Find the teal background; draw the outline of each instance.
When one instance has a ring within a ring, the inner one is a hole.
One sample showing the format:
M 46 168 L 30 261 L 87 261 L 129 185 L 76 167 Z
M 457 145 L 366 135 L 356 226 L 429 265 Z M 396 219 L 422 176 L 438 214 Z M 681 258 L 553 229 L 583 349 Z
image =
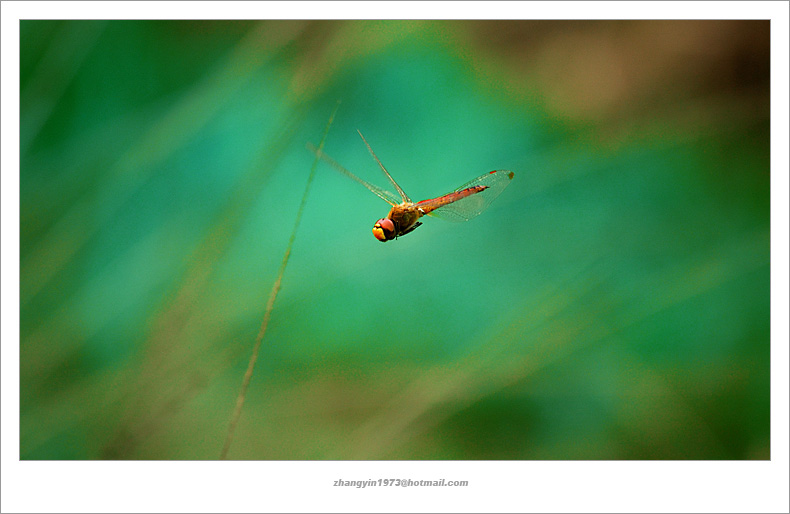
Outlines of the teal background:
M 287 245 L 314 157 L 304 145 L 318 144 L 331 111 L 341 102 L 324 147 L 327 153 L 367 181 L 387 185 L 356 132 L 358 128 L 402 187 L 416 200 L 437 196 L 491 169 L 513 169 L 515 180 L 483 215 L 463 225 L 431 219 L 409 236 L 381 245 L 371 234 L 372 223 L 387 213 L 389 205 L 322 163 L 318 167 L 228 458 L 236 459 L 769 459 L 769 441 L 769 21 L 528 22 L 304 21 L 22 21 L 20 44 L 21 459 L 218 459 L 268 297 Z

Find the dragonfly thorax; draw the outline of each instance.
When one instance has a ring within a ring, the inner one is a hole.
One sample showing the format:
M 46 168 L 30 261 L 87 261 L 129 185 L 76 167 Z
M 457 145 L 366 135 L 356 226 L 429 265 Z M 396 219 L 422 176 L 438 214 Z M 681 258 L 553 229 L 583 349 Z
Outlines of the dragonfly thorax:
M 408 233 L 412 231 L 422 224 L 417 221 L 423 214 L 422 210 L 417 207 L 416 204 L 403 202 L 402 204 L 393 206 L 387 217 L 377 221 L 373 229 L 373 234 L 379 241 L 384 242 L 391 240 Z

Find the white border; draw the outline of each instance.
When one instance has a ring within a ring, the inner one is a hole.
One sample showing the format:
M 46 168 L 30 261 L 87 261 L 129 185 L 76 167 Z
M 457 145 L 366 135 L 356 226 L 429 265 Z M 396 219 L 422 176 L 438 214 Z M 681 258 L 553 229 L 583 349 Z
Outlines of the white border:
M 187 511 L 198 512 L 313 511 L 320 512 L 419 511 L 661 512 L 788 512 L 788 318 L 788 4 L 784 2 L 482 2 L 32 2 L 2 2 L 2 271 L 2 512 L 112 512 Z M 200 19 L 412 18 L 563 19 L 573 18 L 772 19 L 772 277 L 772 430 L 770 462 L 580 462 L 248 462 L 178 462 L 156 463 L 126 462 L 19 462 L 18 319 L 18 55 L 19 19 L 181 18 Z M 471 482 L 467 489 L 354 489 L 331 487 L 334 479 L 366 479 L 392 476 L 422 479 L 453 477 Z
M 417 2 L 389 1 L 119 1 L 92 1 L 77 1 L 5 2 L 3 11 L 11 19 L 265 19 L 770 19 L 779 19 L 782 9 L 775 1 L 567 1 L 421 1 Z

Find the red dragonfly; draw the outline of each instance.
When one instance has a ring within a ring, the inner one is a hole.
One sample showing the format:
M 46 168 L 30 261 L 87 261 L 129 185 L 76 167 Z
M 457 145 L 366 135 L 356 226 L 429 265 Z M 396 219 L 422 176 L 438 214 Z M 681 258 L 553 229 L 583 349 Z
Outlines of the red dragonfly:
M 449 193 L 439 197 L 414 203 L 392 177 L 376 155 L 362 134 L 358 131 L 361 138 L 387 178 L 398 192 L 401 198 L 389 191 L 368 183 L 355 175 L 321 151 L 309 144 L 311 150 L 338 171 L 362 185 L 392 206 L 387 217 L 378 220 L 372 230 L 375 237 L 382 242 L 390 241 L 413 231 L 423 223 L 417 220 L 426 215 L 450 221 L 466 221 L 480 214 L 489 207 L 493 200 L 507 187 L 514 176 L 513 171 L 503 170 L 491 171 L 466 183 Z

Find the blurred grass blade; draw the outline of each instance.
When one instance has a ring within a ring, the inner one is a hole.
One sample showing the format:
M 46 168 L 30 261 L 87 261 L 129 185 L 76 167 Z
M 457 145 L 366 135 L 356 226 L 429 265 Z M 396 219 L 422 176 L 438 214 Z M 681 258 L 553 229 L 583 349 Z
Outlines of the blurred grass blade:
M 288 29 L 281 32 L 267 31 L 267 25 L 262 25 L 250 32 L 218 66 L 151 124 L 149 130 L 140 136 L 116 162 L 99 184 L 94 185 L 94 191 L 99 191 L 98 198 L 91 192 L 73 204 L 35 245 L 22 270 L 23 286 L 21 293 L 21 305 L 25 305 L 55 278 L 90 239 L 99 227 L 104 226 L 151 176 L 156 164 L 161 162 L 186 143 L 201 129 L 256 72 L 277 56 L 279 51 L 303 31 L 306 24 L 287 24 Z M 264 54 L 260 48 L 267 48 Z
M 243 380 L 221 453 L 220 459 L 226 459 L 229 450 L 231 445 L 235 428 L 241 415 L 246 394 L 254 369 L 262 342 L 270 319 L 275 300 L 280 289 L 283 276 L 287 265 L 309 192 L 320 158 L 316 155 L 310 172 L 296 217 L 293 229 L 290 236 L 278 274 L 269 296 L 263 319 Z M 319 153 L 323 148 L 326 138 L 332 124 L 340 102 L 338 101 L 328 121 L 318 147 Z

